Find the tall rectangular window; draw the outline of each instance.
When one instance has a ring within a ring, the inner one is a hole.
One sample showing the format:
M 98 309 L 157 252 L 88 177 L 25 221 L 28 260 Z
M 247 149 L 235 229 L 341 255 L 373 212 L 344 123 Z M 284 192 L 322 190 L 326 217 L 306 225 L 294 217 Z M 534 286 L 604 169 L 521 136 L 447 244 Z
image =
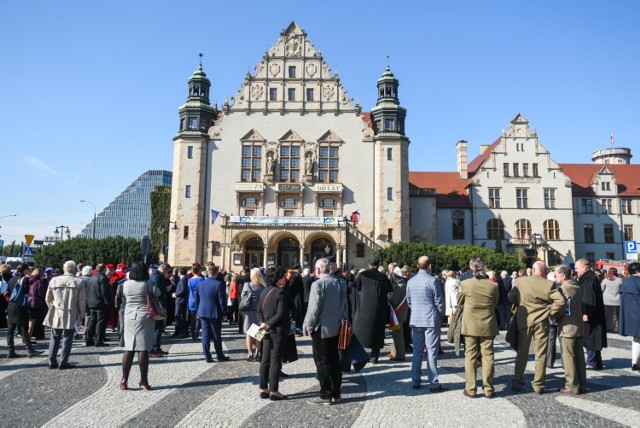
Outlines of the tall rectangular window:
M 503 163 L 503 176 L 505 177 L 509 177 L 509 164 L 507 163 Z
M 188 118 L 188 128 L 191 129 L 197 129 L 198 127 L 198 118 L 192 116 Z
M 582 199 L 581 202 L 581 213 L 584 214 L 593 214 L 593 200 L 591 199 Z
M 191 196 L 191 185 L 186 185 L 185 190 L 185 198 L 190 198 Z
M 601 199 L 602 213 L 612 213 L 612 199 L 610 198 L 603 198 Z
M 527 209 L 528 207 L 528 189 L 524 188 L 517 188 L 516 191 L 516 200 L 517 204 L 516 204 L 518 209 Z
M 518 163 L 514 163 L 513 166 L 513 176 L 515 177 L 519 177 L 519 165 Z
M 306 100 L 309 101 L 314 101 L 314 89 L 312 88 L 307 88 L 306 91 Z
M 188 146 L 187 149 L 187 157 L 190 159 L 194 158 L 193 157 L 193 146 Z
M 295 101 L 295 88 L 288 88 L 287 92 L 288 100 L 289 101 Z
M 551 188 L 545 188 L 544 191 L 544 199 L 545 209 L 555 209 L 555 189 Z
M 242 146 L 241 173 L 241 181 L 246 182 L 259 182 L 261 177 L 262 148 L 262 144 L 246 144 Z
M 464 218 L 452 218 L 452 239 L 455 240 L 464 240 L 465 238 L 464 222 Z
M 621 213 L 624 214 L 632 214 L 632 205 L 631 207 L 632 200 L 630 199 L 621 199 Z
M 589 262 L 592 267 L 595 263 L 595 253 L 591 252 L 587 252 L 585 253 L 585 257 Z
M 633 225 L 624 225 L 624 237 L 625 241 L 630 241 L 634 240 L 634 229 Z
M 189 226 L 184 226 L 183 231 L 183 239 L 188 239 L 189 237 Z
M 605 243 L 614 243 L 614 229 L 612 224 L 605 224 L 604 227 L 604 239 Z
M 388 228 L 388 230 L 387 237 L 389 242 L 393 241 L 393 228 Z
M 539 176 L 538 165 L 537 163 L 533 163 L 532 166 L 532 175 L 533 177 L 537 177 Z
M 388 187 L 387 190 L 387 200 L 389 200 L 389 201 L 393 200 L 393 189 L 392 187 Z
M 501 204 L 500 197 L 500 188 L 489 188 L 489 207 L 492 208 L 500 208 Z
M 289 143 L 282 143 L 280 149 L 280 182 L 298 182 L 300 177 L 300 145 L 293 145 Z
M 611 182 L 605 181 L 601 183 L 601 190 L 603 191 L 607 191 L 611 190 L 610 183 Z
M 338 182 L 339 172 L 339 145 L 323 144 L 319 147 L 318 154 L 318 180 L 321 182 Z
M 277 88 L 270 88 L 269 91 L 269 100 L 272 101 L 276 101 L 277 99 Z
M 393 148 L 387 148 L 387 160 L 393 160 Z
M 524 177 L 528 177 L 529 169 L 529 164 L 527 163 L 523 163 L 522 166 L 523 175 Z
M 294 66 L 289 66 L 288 69 L 288 74 L 289 78 L 295 78 L 296 76 L 296 67 Z
M 593 224 L 584 224 L 583 228 L 584 234 L 584 239 L 585 243 L 593 243 L 594 241 L 594 229 Z
M 394 126 L 394 119 L 392 118 L 385 118 L 384 121 L 384 130 L 387 131 L 393 131 L 395 127 Z

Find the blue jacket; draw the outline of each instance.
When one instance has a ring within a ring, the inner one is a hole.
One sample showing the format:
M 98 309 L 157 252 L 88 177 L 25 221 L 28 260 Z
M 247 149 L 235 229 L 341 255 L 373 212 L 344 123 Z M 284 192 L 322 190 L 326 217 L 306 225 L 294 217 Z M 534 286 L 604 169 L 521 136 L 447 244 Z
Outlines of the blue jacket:
M 208 278 L 199 283 L 197 287 L 197 291 L 194 297 L 195 305 L 197 309 L 197 316 L 201 318 L 209 318 L 222 319 L 226 313 L 226 301 L 227 303 L 226 287 L 224 283 L 218 280 L 212 278 Z
M 439 328 L 442 324 L 442 320 L 444 309 L 444 301 L 442 289 L 440 281 L 426 271 L 420 270 L 417 274 L 412 277 L 408 282 L 406 294 L 411 311 L 410 326 L 415 327 L 435 327 Z
M 188 280 L 188 287 L 189 291 L 188 302 L 188 308 L 190 311 L 194 311 L 197 309 L 194 298 L 197 293 L 197 285 L 205 279 L 200 276 L 194 276 Z
M 619 328 L 619 334 L 625 336 L 640 337 L 640 277 L 636 276 L 632 276 L 624 281 L 620 288 L 620 305 Z

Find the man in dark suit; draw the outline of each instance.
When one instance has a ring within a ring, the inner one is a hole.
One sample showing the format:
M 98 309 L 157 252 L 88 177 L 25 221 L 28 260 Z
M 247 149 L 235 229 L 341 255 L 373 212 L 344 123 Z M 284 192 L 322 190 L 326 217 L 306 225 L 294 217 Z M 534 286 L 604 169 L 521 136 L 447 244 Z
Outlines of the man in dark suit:
M 175 294 L 175 311 L 176 327 L 174 335 L 175 338 L 187 338 L 187 327 L 186 320 L 187 306 L 189 294 L 187 270 L 183 267 L 178 269 L 178 278 Z
M 104 264 L 98 264 L 96 268 L 96 274 L 90 277 L 86 287 L 87 301 L 87 305 L 89 309 L 89 319 L 87 324 L 85 336 L 86 342 L 86 346 L 109 346 L 104 342 L 106 333 L 108 310 L 113 303 L 110 289 L 109 280 L 105 274 L 106 269 Z
M 215 349 L 217 357 L 217 361 L 225 361 L 230 358 L 223 354 L 221 333 L 222 321 L 226 313 L 226 307 L 227 297 L 224 283 L 216 279 L 218 274 L 218 266 L 212 265 L 207 268 L 209 276 L 198 284 L 197 291 L 194 297 L 194 301 L 196 308 L 196 313 L 201 322 L 203 352 L 206 360 L 209 364 L 215 361 L 212 357 L 210 350 L 210 340 L 213 339 Z
M 499 293 L 499 301 L 497 306 L 499 318 L 500 329 L 507 330 L 511 320 L 511 305 L 508 300 L 508 295 L 512 287 L 512 279 L 504 269 L 497 281 Z

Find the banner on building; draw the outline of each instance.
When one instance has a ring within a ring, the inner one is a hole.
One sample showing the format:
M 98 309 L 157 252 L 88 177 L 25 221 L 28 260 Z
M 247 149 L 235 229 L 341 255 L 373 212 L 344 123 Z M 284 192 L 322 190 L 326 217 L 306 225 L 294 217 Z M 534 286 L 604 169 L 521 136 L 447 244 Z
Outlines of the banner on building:
M 245 224 L 277 226 L 280 225 L 309 225 L 340 226 L 339 221 L 343 221 L 341 217 L 313 217 L 291 216 L 230 216 L 229 224 Z

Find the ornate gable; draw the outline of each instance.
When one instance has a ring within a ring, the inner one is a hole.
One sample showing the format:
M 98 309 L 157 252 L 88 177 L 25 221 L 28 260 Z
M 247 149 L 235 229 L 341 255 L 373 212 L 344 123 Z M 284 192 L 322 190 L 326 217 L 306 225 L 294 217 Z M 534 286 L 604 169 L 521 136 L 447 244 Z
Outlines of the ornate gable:
M 279 140 L 281 142 L 286 142 L 293 143 L 298 142 L 300 143 L 304 141 L 295 131 L 291 130 L 288 130 Z
M 329 130 L 318 139 L 319 144 L 320 143 L 335 143 L 342 144 L 343 140 L 336 134 L 331 130 Z
M 260 61 L 254 68 L 254 73 L 248 72 L 242 85 L 237 94 L 226 107 L 226 111 L 261 112 L 265 114 L 270 111 L 284 113 L 289 112 L 312 113 L 332 112 L 336 114 L 340 112 L 356 112 L 356 107 L 342 86 L 337 72 L 331 75 L 331 69 L 315 46 L 309 40 L 305 31 L 293 22 L 281 32 L 278 40 L 264 55 Z
M 258 143 L 262 143 L 266 141 L 258 132 L 253 129 L 250 131 L 241 138 L 242 143 L 243 142 Z
M 521 113 L 517 113 L 519 114 L 512 120 L 509 129 L 505 133 L 505 137 L 517 138 L 521 137 L 528 138 L 537 138 L 537 133 L 529 128 L 529 122 Z

